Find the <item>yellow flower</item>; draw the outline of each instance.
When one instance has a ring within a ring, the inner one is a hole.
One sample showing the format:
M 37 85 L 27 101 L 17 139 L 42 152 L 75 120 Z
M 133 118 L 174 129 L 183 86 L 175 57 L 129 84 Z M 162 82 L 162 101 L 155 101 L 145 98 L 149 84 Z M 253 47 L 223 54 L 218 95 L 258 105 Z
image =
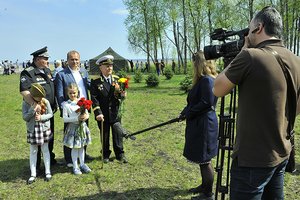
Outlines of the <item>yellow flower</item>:
M 127 78 L 121 78 L 118 80 L 119 81 L 117 82 L 124 83 L 127 81 Z

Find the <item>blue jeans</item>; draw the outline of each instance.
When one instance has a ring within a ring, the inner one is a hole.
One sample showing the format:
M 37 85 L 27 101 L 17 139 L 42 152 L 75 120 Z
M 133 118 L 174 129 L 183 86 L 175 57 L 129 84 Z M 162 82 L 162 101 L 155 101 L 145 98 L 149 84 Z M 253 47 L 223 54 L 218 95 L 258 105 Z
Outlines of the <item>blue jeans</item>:
M 233 159 L 231 169 L 230 192 L 230 200 L 259 200 L 263 199 L 268 200 L 283 200 L 284 198 L 283 188 L 285 167 L 286 167 L 288 160 L 286 160 L 274 167 L 259 168 L 251 167 L 239 167 L 238 164 L 237 159 Z

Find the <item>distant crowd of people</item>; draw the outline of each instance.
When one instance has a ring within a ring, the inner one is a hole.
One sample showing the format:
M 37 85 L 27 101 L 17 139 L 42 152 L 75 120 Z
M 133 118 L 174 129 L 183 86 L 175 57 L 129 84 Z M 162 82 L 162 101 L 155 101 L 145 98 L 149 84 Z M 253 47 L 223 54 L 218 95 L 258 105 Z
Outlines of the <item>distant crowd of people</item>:
M 135 64 L 134 64 L 133 60 L 128 60 L 130 65 L 130 68 L 131 72 L 137 71 L 140 70 L 142 72 L 149 72 L 150 70 L 150 66 L 148 62 L 146 60 L 144 65 L 143 61 L 139 61 L 137 60 Z M 163 60 L 160 61 L 160 62 L 157 60 L 155 60 L 154 65 L 155 65 L 155 69 L 158 76 L 160 75 L 164 75 L 164 70 L 166 66 Z M 176 68 L 176 64 L 174 60 L 172 60 L 171 69 L 172 67 L 172 72 L 175 73 Z
M 16 71 L 19 67 L 18 63 L 18 59 L 14 64 L 12 61 L 5 60 L 0 63 L 0 68 L 3 68 L 3 75 L 8 75 L 16 73 Z
M 33 63 L 29 60 L 22 62 L 22 65 L 19 64 L 17 59 L 17 61 L 13 63 L 12 61 L 5 60 L 0 63 L 0 69 L 3 68 L 3 75 L 8 75 L 13 74 L 19 72 L 21 72 L 22 68 L 24 69 L 30 67 Z M 126 70 L 133 72 L 140 70 L 138 71 L 145 72 L 150 72 L 150 66 L 148 62 L 147 61 L 143 62 L 138 60 L 134 63 L 133 60 L 128 60 L 129 66 L 131 68 Z M 54 79 L 58 72 L 63 70 L 68 64 L 64 59 L 57 59 L 53 61 L 54 70 L 52 74 Z M 165 62 L 162 59 L 161 61 L 155 60 L 153 63 L 155 67 L 155 70 L 158 76 L 163 75 L 164 75 L 164 70 L 166 66 Z M 85 62 L 80 62 L 80 68 L 83 65 L 86 70 L 90 70 L 90 64 L 88 60 L 83 61 Z M 173 58 L 171 65 L 172 72 L 175 73 L 176 69 L 176 64 Z M 48 60 L 48 67 L 50 67 L 50 64 Z

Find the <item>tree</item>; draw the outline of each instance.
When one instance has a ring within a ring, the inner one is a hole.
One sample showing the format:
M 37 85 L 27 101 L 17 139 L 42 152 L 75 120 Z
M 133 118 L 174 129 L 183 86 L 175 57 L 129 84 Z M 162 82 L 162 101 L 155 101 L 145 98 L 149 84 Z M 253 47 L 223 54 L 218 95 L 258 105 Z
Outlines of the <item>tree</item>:
M 299 55 L 300 4 L 300 0 L 231 0 L 233 1 L 224 0 L 215 1 L 207 0 L 123 0 L 129 12 L 125 22 L 126 27 L 128 31 L 128 40 L 131 48 L 136 52 L 144 52 L 147 56 L 147 60 L 150 64 L 150 57 L 154 62 L 160 55 L 163 60 L 165 57 L 165 46 L 173 45 L 176 50 L 179 70 L 183 65 L 184 73 L 187 73 L 187 60 L 190 56 L 192 52 L 198 51 L 204 47 L 206 43 L 212 44 L 220 41 L 211 41 L 210 34 L 217 28 L 225 28 L 229 30 L 240 30 L 248 27 L 250 21 L 253 17 L 255 12 L 261 9 L 267 5 L 273 4 L 279 11 L 283 18 L 283 36 L 285 43 L 295 54 Z

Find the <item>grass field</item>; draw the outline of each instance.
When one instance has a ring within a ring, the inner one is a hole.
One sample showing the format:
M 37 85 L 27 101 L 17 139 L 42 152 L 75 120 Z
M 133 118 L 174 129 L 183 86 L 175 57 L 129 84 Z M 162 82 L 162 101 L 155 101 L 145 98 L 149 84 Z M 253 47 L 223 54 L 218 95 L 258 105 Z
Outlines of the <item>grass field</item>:
M 93 142 L 88 148 L 88 153 L 98 159 L 88 163 L 93 173 L 76 176 L 71 173 L 71 169 L 64 166 L 55 166 L 51 168 L 53 179 L 49 182 L 43 181 L 44 176 L 38 177 L 36 182 L 31 185 L 26 185 L 26 180 L 30 177 L 29 162 L 29 146 L 26 142 L 26 127 L 21 115 L 21 105 L 22 99 L 19 93 L 19 74 L 7 76 L 0 76 L 0 133 L 1 137 L 0 144 L 0 199 L 98 199 L 102 200 L 115 199 L 119 200 L 190 199 L 191 195 L 186 192 L 191 187 L 197 186 L 201 182 L 198 166 L 187 162 L 182 155 L 184 140 L 184 134 L 185 122 L 175 123 L 138 135 L 136 141 L 125 140 L 124 145 L 129 164 L 121 164 L 115 161 L 107 164 L 101 170 L 99 132 L 92 113 L 90 117 L 90 126 Z M 176 74 L 170 81 L 161 76 L 159 88 L 147 88 L 144 82 L 138 84 L 130 82 L 127 99 L 125 105 L 126 111 L 123 116 L 123 125 L 129 131 L 134 132 L 176 117 L 186 104 L 186 94 L 179 90 L 179 83 L 185 76 Z M 285 183 L 285 199 L 300 199 L 300 178 L 299 174 L 300 152 L 300 124 L 298 119 L 296 123 L 297 174 L 286 174 Z M 54 151 L 59 161 L 63 161 L 62 135 L 63 123 L 59 117 L 59 113 L 55 113 L 55 144 Z

